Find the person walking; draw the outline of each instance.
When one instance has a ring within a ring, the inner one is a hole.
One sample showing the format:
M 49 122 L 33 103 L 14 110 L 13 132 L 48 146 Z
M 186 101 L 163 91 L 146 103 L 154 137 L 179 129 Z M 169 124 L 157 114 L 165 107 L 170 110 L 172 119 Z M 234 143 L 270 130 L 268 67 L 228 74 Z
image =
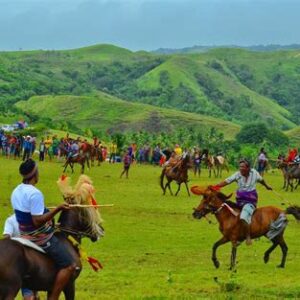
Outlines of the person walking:
M 130 151 L 127 151 L 123 158 L 123 171 L 120 176 L 121 179 L 124 174 L 125 174 L 127 179 L 128 179 L 128 175 L 130 166 L 132 162 L 132 157 Z

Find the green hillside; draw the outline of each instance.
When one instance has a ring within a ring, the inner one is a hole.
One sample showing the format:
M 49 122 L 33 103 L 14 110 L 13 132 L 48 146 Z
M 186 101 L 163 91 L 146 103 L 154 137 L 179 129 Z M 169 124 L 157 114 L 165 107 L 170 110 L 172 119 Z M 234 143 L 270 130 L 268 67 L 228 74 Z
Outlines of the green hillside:
M 288 119 L 292 119 L 292 114 L 272 100 L 255 92 L 244 85 L 224 66 L 219 63 L 220 69 L 222 68 L 222 72 L 213 68 L 208 60 L 197 56 L 175 56 L 142 77 L 138 81 L 138 89 L 146 91 L 159 89 L 161 85 L 166 92 L 167 101 L 167 105 L 185 110 L 211 114 L 223 118 L 225 113 L 227 119 L 239 123 L 245 123 L 246 121 L 263 120 L 270 125 L 277 125 L 290 128 L 294 126 L 293 122 Z M 153 104 L 152 99 L 148 97 L 148 103 Z M 162 97 L 158 93 L 158 98 Z M 164 77 L 164 84 L 162 79 Z
M 285 132 L 286 135 L 290 138 L 291 142 L 295 144 L 295 145 L 299 145 L 300 143 L 300 126 L 296 127 L 292 129 Z
M 137 102 L 215 117 L 241 125 L 258 121 L 262 121 L 272 127 L 288 130 L 300 124 L 300 107 L 297 103 L 300 92 L 300 51 L 255 52 L 239 49 L 213 49 L 205 53 L 161 55 L 142 51 L 136 52 L 110 45 L 96 45 L 79 49 L 58 51 L 34 51 L 0 52 L 0 112 L 14 110 L 13 105 L 19 101 L 26 101 L 34 96 L 53 95 L 91 96 L 102 92 L 130 102 Z M 142 116 L 135 116 L 140 120 Z
M 169 109 L 157 108 L 153 106 L 135 103 L 119 100 L 114 97 L 104 93 L 99 93 L 99 95 L 91 97 L 87 96 L 37 96 L 33 97 L 27 101 L 21 101 L 16 104 L 17 108 L 23 111 L 24 113 L 46 119 L 51 119 L 54 126 L 66 122 L 70 123 L 79 128 L 87 128 L 96 129 L 112 133 L 118 131 L 124 132 L 145 130 L 151 132 L 171 132 L 180 128 L 194 128 L 198 130 L 206 130 L 213 127 L 224 133 L 225 138 L 232 139 L 240 129 L 238 125 L 210 117 L 204 116 L 197 114 L 177 111 Z

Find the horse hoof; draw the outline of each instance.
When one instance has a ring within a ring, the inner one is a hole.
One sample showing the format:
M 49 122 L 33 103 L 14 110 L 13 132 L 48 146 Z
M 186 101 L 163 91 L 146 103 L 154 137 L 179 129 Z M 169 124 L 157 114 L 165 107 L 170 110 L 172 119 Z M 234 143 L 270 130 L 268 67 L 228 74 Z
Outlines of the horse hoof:
M 220 265 L 219 261 L 215 260 L 213 261 L 215 268 L 217 268 L 218 269 Z
M 278 268 L 284 268 L 285 266 L 281 264 L 276 267 Z

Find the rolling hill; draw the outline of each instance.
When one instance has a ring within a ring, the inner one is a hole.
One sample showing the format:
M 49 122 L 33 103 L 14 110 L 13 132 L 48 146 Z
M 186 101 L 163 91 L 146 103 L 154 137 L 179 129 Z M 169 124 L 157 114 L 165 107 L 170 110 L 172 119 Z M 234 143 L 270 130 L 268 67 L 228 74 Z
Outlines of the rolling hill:
M 51 119 L 54 125 L 66 122 L 80 128 L 90 128 L 104 131 L 109 133 L 131 131 L 131 132 L 144 130 L 151 132 L 171 132 L 179 128 L 196 128 L 204 131 L 213 127 L 224 133 L 225 139 L 233 139 L 236 134 L 240 129 L 240 126 L 230 122 L 197 114 L 168 109 L 160 108 L 148 105 L 124 101 L 107 94 L 99 92 L 98 96 L 36 96 L 31 98 L 27 101 L 21 101 L 15 104 L 17 108 L 27 114 L 38 116 L 42 119 Z
M 109 101 L 117 98 L 130 102 L 137 102 L 174 110 L 198 114 L 201 119 L 204 115 L 231 122 L 239 126 L 253 122 L 262 121 L 269 126 L 285 130 L 293 128 L 300 124 L 300 107 L 297 102 L 300 91 L 300 50 L 265 52 L 255 52 L 242 49 L 215 49 L 202 53 L 162 55 L 143 51 L 134 52 L 111 45 L 97 45 L 78 49 L 58 51 L 38 51 L 0 52 L 0 112 L 14 110 L 13 104 L 31 99 L 45 99 L 37 96 L 52 95 L 70 95 L 70 97 L 64 96 L 69 106 L 76 106 L 69 103 L 81 95 L 83 100 L 100 94 Z M 134 114 L 137 123 L 149 122 L 144 113 Z M 126 126 L 126 121 L 118 117 L 115 124 L 109 124 L 114 128 Z M 114 111 L 114 102 L 110 102 L 112 108 L 107 108 L 106 112 Z M 82 110 L 90 110 L 83 104 Z M 73 114 L 74 119 L 80 118 Z

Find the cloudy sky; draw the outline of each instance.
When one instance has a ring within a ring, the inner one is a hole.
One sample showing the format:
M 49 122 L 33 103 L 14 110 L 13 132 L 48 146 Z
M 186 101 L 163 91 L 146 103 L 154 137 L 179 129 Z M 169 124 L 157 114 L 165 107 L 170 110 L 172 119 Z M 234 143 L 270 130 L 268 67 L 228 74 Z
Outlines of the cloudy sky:
M 134 50 L 153 50 L 161 47 L 166 48 L 181 48 L 196 45 L 235 45 L 280 44 L 285 45 L 295 43 L 300 43 L 300 0 L 0 0 L 0 50 L 35 49 L 67 49 L 102 43 L 108 43 Z

